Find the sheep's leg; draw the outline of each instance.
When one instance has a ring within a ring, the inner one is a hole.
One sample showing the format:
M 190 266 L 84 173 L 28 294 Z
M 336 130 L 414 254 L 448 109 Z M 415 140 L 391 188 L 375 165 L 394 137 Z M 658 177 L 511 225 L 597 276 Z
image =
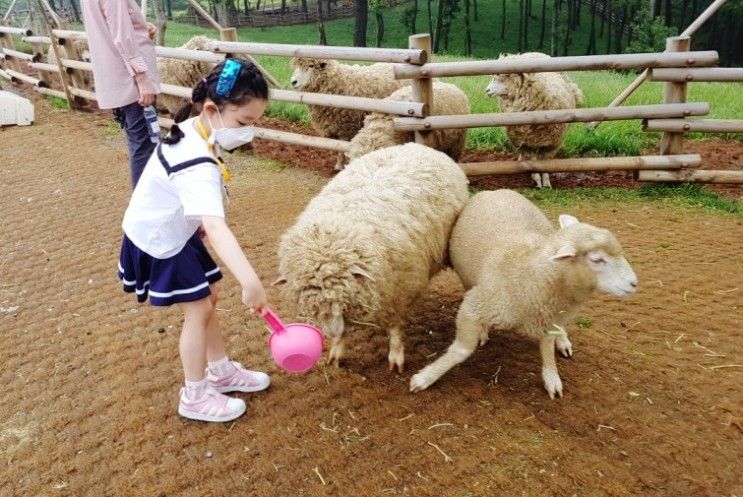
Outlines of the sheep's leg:
M 340 367 L 340 362 L 343 357 L 345 348 L 345 343 L 343 339 L 343 335 L 342 334 L 338 336 L 333 336 L 331 340 L 331 346 L 329 351 L 328 360 L 329 364 L 335 363 L 336 367 Z
M 396 367 L 399 372 L 402 373 L 404 368 L 404 341 L 403 343 L 404 333 L 400 326 L 394 326 L 388 329 L 389 337 L 389 353 L 388 355 L 389 371 L 392 371 Z
M 531 173 L 531 177 L 534 182 L 536 188 L 540 189 L 543 187 L 542 182 L 542 177 L 540 173 Z
M 555 335 L 547 334 L 541 338 L 540 345 L 540 349 L 542 360 L 542 376 L 545 387 L 551 399 L 558 397 L 562 397 L 562 383 L 557 370 L 555 358 Z
M 567 332 L 566 334 L 557 336 L 556 341 L 556 348 L 560 353 L 560 354 L 566 358 L 571 358 L 573 354 L 572 345 L 568 337 Z
M 483 333 L 487 334 L 487 325 L 469 314 L 465 309 L 467 299 L 466 297 L 457 316 L 457 325 L 456 338 L 444 354 L 435 361 L 424 368 L 411 378 L 410 385 L 410 392 L 416 392 L 424 390 L 434 383 L 450 369 L 466 360 L 475 350 Z
M 551 189 L 552 187 L 549 175 L 549 173 L 541 173 L 541 182 L 542 188 L 546 188 Z

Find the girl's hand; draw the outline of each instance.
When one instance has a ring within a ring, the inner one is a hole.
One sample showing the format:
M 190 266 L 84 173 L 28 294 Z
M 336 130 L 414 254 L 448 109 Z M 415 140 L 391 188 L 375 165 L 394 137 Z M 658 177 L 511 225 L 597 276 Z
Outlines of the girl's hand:
M 257 284 L 243 287 L 242 292 L 242 302 L 249 308 L 251 313 L 259 315 L 263 315 L 267 303 L 267 299 L 265 291 L 259 281 Z

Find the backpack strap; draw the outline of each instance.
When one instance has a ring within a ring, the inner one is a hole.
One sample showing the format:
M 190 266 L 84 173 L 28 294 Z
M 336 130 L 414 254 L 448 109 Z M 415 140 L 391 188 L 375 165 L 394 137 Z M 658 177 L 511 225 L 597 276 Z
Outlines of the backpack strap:
M 168 176 L 192 166 L 207 163 L 218 165 L 217 161 L 213 158 L 208 156 L 201 157 L 182 162 L 174 165 L 172 165 L 166 160 L 162 151 L 162 143 L 159 143 L 156 149 L 157 155 Z

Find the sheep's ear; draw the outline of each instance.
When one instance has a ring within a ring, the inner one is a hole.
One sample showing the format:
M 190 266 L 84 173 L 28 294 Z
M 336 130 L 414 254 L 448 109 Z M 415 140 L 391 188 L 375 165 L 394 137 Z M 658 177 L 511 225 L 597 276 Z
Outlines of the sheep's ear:
M 287 279 L 283 276 L 279 276 L 275 281 L 271 283 L 271 286 L 279 286 L 284 284 L 287 283 Z
M 573 258 L 577 255 L 577 250 L 573 245 L 569 244 L 565 244 L 558 249 L 557 253 L 550 258 L 551 261 L 562 261 Z
M 375 281 L 373 277 L 365 270 L 359 266 L 355 265 L 351 267 L 350 272 L 355 276 L 359 276 L 364 277 L 372 281 L 373 282 Z
M 579 220 L 573 216 L 566 214 L 561 214 L 559 217 L 559 223 L 561 228 L 564 228 L 579 223 Z

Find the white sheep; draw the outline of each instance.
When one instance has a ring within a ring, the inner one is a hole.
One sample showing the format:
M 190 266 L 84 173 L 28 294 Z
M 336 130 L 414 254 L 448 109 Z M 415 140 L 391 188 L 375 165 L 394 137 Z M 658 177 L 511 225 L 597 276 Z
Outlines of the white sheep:
M 409 85 L 409 81 L 394 79 L 392 64 L 381 63 L 369 65 L 350 65 L 342 64 L 334 60 L 309 58 L 292 58 L 293 73 L 291 77 L 291 84 L 294 89 L 306 92 L 376 98 L 384 98 L 403 86 Z M 367 112 L 363 111 L 315 105 L 307 105 L 313 127 L 321 136 L 343 140 L 350 140 L 362 127 Z
M 414 141 L 414 132 L 395 131 L 393 127 L 393 115 L 375 112 L 366 116 L 363 127 L 354 137 L 351 141 L 351 148 L 346 154 L 346 158 L 353 159 L 361 156 L 371 151 L 408 142 Z M 469 100 L 465 93 L 455 85 L 441 82 L 433 82 L 433 108 L 429 110 L 429 115 L 443 115 L 470 114 L 470 105 Z M 456 161 L 464 151 L 467 129 L 443 129 L 433 131 L 433 148 L 442 151 Z M 413 91 L 411 85 L 398 89 L 384 100 L 405 101 L 413 101 Z
M 209 62 L 167 58 L 158 58 L 157 67 L 161 83 L 182 86 L 190 89 L 194 87 L 198 81 L 207 75 L 215 65 Z M 158 96 L 157 103 L 160 109 L 174 115 L 185 102 L 184 98 L 163 93 Z M 192 38 L 178 48 L 194 50 L 210 50 L 215 40 L 205 36 L 199 35 Z
M 80 60 L 84 62 L 90 62 L 90 55 L 88 43 L 87 39 L 67 39 L 64 44 L 58 46 L 62 59 L 68 58 L 67 48 L 71 42 L 75 50 L 79 56 Z M 93 83 L 92 72 L 85 70 L 79 70 L 85 89 L 93 89 Z M 47 63 L 53 65 L 57 66 L 57 59 L 53 48 L 51 44 L 47 50 Z
M 542 72 L 538 73 L 515 73 L 494 75 L 485 92 L 490 97 L 500 96 L 500 112 L 514 112 L 544 110 L 569 109 L 576 108 L 582 105 L 583 96 L 581 91 L 566 73 L 552 72 Z M 506 127 L 506 133 L 509 140 L 519 153 L 519 160 L 543 159 L 553 157 L 561 146 L 569 127 L 569 123 L 555 124 L 510 126 Z M 533 173 L 532 177 L 537 187 L 552 187 L 548 173 Z M 535 52 L 513 55 L 503 55 L 498 59 L 539 58 L 550 58 L 546 54 Z
M 572 322 L 580 305 L 586 301 L 596 289 L 618 296 L 628 295 L 636 291 L 637 279 L 630 265 L 624 257 L 621 245 L 610 231 L 582 223 L 572 216 L 564 215 L 559 216 L 560 228 L 556 231 L 541 211 L 523 196 L 509 189 L 477 193 L 465 206 L 453 230 L 450 245 L 450 254 L 453 267 L 463 282 L 466 292 L 456 318 L 456 338 L 446 353 L 411 378 L 410 391 L 425 390 L 451 368 L 467 359 L 479 344 L 483 345 L 488 339 L 488 329 L 511 330 L 540 341 L 543 381 L 550 398 L 562 395 L 562 385 L 555 363 L 555 347 L 566 357 L 572 356 L 572 347 L 564 327 Z
M 410 143 L 375 151 L 353 161 L 327 184 L 309 204 L 293 226 L 282 236 L 278 251 L 280 276 L 278 282 L 286 284 L 282 290 L 285 297 L 296 305 L 300 316 L 317 324 L 331 340 L 329 360 L 338 364 L 344 355 L 343 332 L 348 324 L 367 325 L 389 332 L 389 366 L 402 371 L 404 363 L 404 328 L 409 307 L 415 298 L 426 289 L 431 277 L 443 267 L 449 236 L 456 217 L 464 205 L 468 196 L 466 176 L 456 162 L 444 154 L 419 144 Z

